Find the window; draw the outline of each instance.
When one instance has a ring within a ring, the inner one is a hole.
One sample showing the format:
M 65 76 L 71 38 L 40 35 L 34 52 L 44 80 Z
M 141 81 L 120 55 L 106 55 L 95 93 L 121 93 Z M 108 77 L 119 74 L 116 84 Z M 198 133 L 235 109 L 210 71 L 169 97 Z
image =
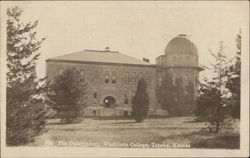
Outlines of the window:
M 134 97 L 136 93 L 136 91 L 132 91 L 131 93 L 131 97 Z
M 143 75 L 142 72 L 139 72 L 138 79 L 141 79 Z
M 197 75 L 195 78 L 195 84 L 193 84 L 199 86 L 199 81 Z
M 113 84 L 116 83 L 116 72 L 114 70 L 112 73 L 112 82 Z
M 62 75 L 63 74 L 63 70 L 64 69 L 60 68 L 58 70 L 58 76 Z
M 186 61 L 189 65 L 190 61 L 190 56 L 186 56 Z
M 94 80 L 98 80 L 98 71 L 94 71 Z
M 136 72 L 132 72 L 132 83 L 135 84 L 136 84 Z
M 93 97 L 96 98 L 97 98 L 97 94 L 96 90 L 93 94 Z
M 185 73 L 184 78 L 184 86 L 185 88 L 188 84 L 188 77 Z
M 150 77 L 149 73 L 145 73 L 144 77 L 147 83 L 148 81 L 148 84 L 150 79 L 149 78 L 149 75 Z
M 161 86 L 162 84 L 162 77 L 159 77 L 158 82 L 158 86 Z
M 93 110 L 93 115 L 96 116 L 96 110 Z
M 128 95 L 128 91 L 125 91 L 124 96 L 124 104 L 128 104 L 129 100 L 128 97 L 129 99 Z
M 125 83 L 127 83 L 128 85 L 129 81 L 129 72 L 125 72 Z
M 124 111 L 124 116 L 127 117 L 128 115 L 128 111 Z
M 105 83 L 109 83 L 109 71 L 106 71 L 105 74 Z
M 80 72 L 81 80 L 84 81 L 85 79 L 85 70 L 81 69 Z
M 176 83 L 176 78 L 174 74 L 172 76 L 172 83 L 175 87 Z

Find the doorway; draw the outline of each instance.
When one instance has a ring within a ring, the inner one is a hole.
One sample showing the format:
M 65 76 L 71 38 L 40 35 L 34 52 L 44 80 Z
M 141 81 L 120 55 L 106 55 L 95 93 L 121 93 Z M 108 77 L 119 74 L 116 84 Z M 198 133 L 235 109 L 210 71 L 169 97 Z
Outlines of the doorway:
M 110 96 L 106 97 L 103 101 L 103 102 L 106 108 L 111 108 L 115 107 L 115 101 L 114 97 Z

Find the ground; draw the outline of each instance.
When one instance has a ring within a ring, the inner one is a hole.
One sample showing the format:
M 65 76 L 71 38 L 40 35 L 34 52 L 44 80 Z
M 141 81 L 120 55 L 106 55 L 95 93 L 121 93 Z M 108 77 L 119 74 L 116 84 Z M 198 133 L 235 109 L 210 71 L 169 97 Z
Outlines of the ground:
M 36 138 L 34 143 L 28 145 L 43 146 L 68 146 L 109 147 L 140 147 L 183 148 L 226 148 L 235 149 L 239 148 L 239 128 L 238 126 L 239 122 L 234 122 L 235 126 L 234 130 L 226 131 L 216 134 L 212 134 L 200 131 L 207 126 L 205 122 L 196 122 L 194 117 L 173 117 L 171 118 L 154 118 L 148 119 L 141 123 L 137 123 L 132 119 L 116 119 L 104 118 L 100 120 L 97 118 L 85 118 L 81 123 L 75 124 L 61 124 L 59 119 L 54 119 L 48 120 L 48 123 L 46 127 L 49 130 L 44 134 Z

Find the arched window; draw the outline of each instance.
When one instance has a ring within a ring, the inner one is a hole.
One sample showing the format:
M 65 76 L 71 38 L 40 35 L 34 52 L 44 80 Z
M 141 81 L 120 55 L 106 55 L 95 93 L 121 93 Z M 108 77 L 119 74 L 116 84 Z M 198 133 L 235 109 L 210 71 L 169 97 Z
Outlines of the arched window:
M 109 83 L 109 71 L 106 71 L 105 74 L 105 83 Z
M 116 72 L 114 70 L 112 73 L 112 83 L 115 84 L 116 82 Z

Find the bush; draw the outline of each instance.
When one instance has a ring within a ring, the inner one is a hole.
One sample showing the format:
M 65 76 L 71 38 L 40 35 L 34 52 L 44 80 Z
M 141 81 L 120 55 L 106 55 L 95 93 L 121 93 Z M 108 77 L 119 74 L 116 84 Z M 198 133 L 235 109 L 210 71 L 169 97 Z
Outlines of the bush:
M 147 91 L 147 86 L 146 82 L 143 78 L 138 81 L 138 83 L 137 90 L 135 95 L 132 100 L 132 105 L 133 103 L 132 110 L 133 116 L 136 121 L 137 122 L 141 122 L 148 116 L 149 104 L 149 99 Z

